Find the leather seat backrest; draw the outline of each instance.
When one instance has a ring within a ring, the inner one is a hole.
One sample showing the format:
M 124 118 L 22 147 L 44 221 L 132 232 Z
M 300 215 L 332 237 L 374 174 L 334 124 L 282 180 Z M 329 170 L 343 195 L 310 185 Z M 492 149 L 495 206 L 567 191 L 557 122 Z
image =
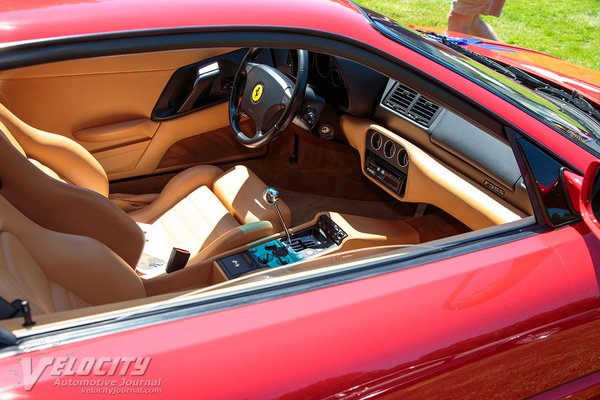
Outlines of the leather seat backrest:
M 29 300 L 34 314 L 42 314 L 145 297 L 146 293 L 142 282 L 133 270 L 114 252 L 106 246 L 93 238 L 56 232 L 43 228 L 26 217 L 4 198 L 0 196 L 0 295 L 9 302 L 18 298 Z
M 0 104 L 0 127 L 6 135 L 13 135 L 13 144 L 17 143 L 19 151 L 28 158 L 35 159 L 55 172 L 66 181 L 75 185 L 89 189 L 107 197 L 109 189 L 107 176 L 102 166 L 88 151 L 75 141 L 66 137 L 37 129 L 20 120 L 9 110 L 4 105 Z
M 93 191 L 59 181 L 48 176 L 27 159 L 14 143 L 5 127 L 0 124 L 0 194 L 28 218 L 44 228 L 54 231 L 93 238 L 108 246 L 134 269 L 143 249 L 145 239 L 142 231 L 130 217 L 104 197 Z

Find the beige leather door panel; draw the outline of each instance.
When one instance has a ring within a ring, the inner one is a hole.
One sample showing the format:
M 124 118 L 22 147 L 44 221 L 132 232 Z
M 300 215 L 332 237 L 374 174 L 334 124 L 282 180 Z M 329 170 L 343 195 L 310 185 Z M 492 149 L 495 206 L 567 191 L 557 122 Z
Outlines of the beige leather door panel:
M 137 119 L 128 121 L 78 130 L 73 133 L 73 137 L 89 151 L 94 153 L 116 147 L 123 146 L 150 140 L 154 136 L 160 124 L 148 119 Z
M 116 173 L 126 173 L 135 169 L 155 134 L 160 124 L 148 119 L 137 119 L 128 121 L 79 130 L 73 133 L 73 137 L 89 151 L 94 155 L 109 176 Z
M 183 66 L 230 52 L 235 49 L 216 48 L 212 49 L 194 49 L 125 55 L 66 61 L 21 68 L 0 72 L 0 102 L 25 122 L 37 128 L 66 136 L 77 141 L 95 156 L 105 169 L 110 179 L 114 179 L 154 173 L 168 149 L 178 141 L 228 126 L 227 107 L 222 103 L 179 118 L 157 122 L 151 120 L 152 111 L 160 95 L 175 71 Z
M 142 158 L 144 153 L 148 147 L 150 141 L 148 141 L 132 144 L 94 153 L 94 157 L 98 160 L 106 172 L 109 178 L 116 176 L 126 177 L 131 176 L 132 171 L 136 171 L 135 175 L 138 175 L 136 168 Z

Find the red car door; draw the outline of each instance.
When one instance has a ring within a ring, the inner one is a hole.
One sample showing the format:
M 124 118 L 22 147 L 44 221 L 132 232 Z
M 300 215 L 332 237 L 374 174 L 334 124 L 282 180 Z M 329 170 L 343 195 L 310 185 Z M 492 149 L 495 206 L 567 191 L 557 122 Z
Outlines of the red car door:
M 54 363 L 45 369 L 28 393 L 25 389 L 23 371 L 24 364 L 33 369 L 56 357 L 150 357 L 151 361 L 143 380 L 159 380 L 159 392 L 172 398 L 377 398 L 458 398 L 523 398 L 562 385 L 599 369 L 600 355 L 598 348 L 598 281 L 596 271 L 600 254 L 599 242 L 582 222 L 552 230 L 541 228 L 527 229 L 446 250 L 463 254 L 437 261 L 415 260 L 374 268 L 399 270 L 264 301 L 249 295 L 245 301 L 253 303 L 73 343 L 58 338 L 45 343 L 49 348 L 1 360 L 2 388 L 11 388 L 13 394 L 27 394 L 48 398 L 80 398 L 84 390 L 109 390 L 102 387 L 81 387 L 75 382 L 91 380 L 84 376 L 67 377 L 53 374 Z M 126 377 L 119 376 L 115 390 L 127 391 Z M 408 268 L 416 262 L 424 265 Z

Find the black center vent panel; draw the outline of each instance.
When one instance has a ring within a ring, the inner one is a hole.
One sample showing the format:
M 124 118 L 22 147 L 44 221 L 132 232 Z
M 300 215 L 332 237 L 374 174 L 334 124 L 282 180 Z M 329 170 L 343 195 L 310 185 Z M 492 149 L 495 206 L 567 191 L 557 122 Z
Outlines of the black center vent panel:
M 388 95 L 384 98 L 383 105 L 412 121 L 429 129 L 441 109 L 440 106 L 410 88 L 399 83 L 396 83 Z

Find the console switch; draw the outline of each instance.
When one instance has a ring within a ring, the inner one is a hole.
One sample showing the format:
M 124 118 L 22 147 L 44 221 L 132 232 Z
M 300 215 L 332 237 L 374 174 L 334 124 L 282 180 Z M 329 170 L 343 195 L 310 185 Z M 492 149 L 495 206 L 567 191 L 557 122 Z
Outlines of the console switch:
M 324 216 L 320 216 L 317 222 L 317 226 L 324 232 L 327 237 L 338 245 L 340 245 L 343 240 L 349 235 L 345 232 L 332 220 L 328 217 L 323 215 Z
M 253 270 L 259 269 L 259 267 L 255 265 L 252 259 L 247 252 L 242 252 L 224 258 L 217 261 L 229 279 L 233 279 Z

